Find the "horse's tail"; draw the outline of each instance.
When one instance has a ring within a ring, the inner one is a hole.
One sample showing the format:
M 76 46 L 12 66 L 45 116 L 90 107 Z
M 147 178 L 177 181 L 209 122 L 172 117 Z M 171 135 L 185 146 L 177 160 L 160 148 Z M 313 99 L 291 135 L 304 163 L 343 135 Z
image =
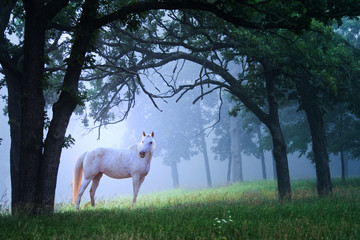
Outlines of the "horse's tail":
M 75 164 L 73 175 L 72 184 L 72 204 L 74 205 L 77 199 L 79 190 L 81 184 L 83 169 L 83 161 L 87 153 L 88 152 L 85 152 L 78 158 Z

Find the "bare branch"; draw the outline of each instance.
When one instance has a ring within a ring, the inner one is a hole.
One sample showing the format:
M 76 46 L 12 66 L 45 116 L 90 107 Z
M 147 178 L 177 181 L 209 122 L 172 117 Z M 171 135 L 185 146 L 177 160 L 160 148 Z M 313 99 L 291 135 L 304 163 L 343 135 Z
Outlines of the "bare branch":
M 197 97 L 195 99 L 192 103 L 194 104 L 199 100 L 201 99 L 202 100 L 204 96 L 213 92 L 216 90 L 220 89 L 221 91 L 221 87 L 219 86 L 216 87 L 208 91 L 203 93 Z
M 7 195 L 7 188 L 5 185 L 5 189 L 0 199 L 0 203 L 1 202 L 5 201 L 5 199 Z
M 219 96 L 220 104 L 218 110 L 218 118 L 216 122 L 209 126 L 204 128 L 203 130 L 199 132 L 196 136 L 198 136 L 204 132 L 209 129 L 211 129 L 207 134 L 206 136 L 208 137 L 212 131 L 213 131 L 215 127 L 221 120 L 221 112 L 223 104 L 222 93 L 222 89 L 220 88 L 216 88 L 219 89 Z M 215 90 L 214 88 L 213 90 Z
M 152 102 L 155 107 L 161 112 L 163 111 L 158 107 L 158 106 L 154 100 L 154 98 L 159 98 L 159 96 L 157 95 L 151 94 L 153 93 L 148 92 L 141 80 L 140 76 L 137 73 L 136 76 L 138 80 L 138 82 L 143 92 L 148 95 L 148 96 Z

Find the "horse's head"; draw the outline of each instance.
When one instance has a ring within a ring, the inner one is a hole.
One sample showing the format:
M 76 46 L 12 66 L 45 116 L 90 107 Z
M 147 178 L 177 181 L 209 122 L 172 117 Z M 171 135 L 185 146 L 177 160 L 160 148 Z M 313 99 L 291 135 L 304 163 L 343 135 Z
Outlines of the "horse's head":
M 145 134 L 145 132 L 144 131 L 142 136 L 141 143 L 141 151 L 140 149 L 139 154 L 140 158 L 144 158 L 148 153 L 152 153 L 152 152 L 155 148 L 155 142 L 153 138 L 154 138 L 154 132 L 153 132 L 150 134 Z

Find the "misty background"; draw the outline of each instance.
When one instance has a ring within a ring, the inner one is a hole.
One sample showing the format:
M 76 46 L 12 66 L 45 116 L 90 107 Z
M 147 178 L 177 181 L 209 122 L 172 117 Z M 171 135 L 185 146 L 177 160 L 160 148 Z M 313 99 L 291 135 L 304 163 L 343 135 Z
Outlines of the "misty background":
M 197 101 L 194 105 L 190 104 L 200 91 L 196 89 L 186 95 L 176 103 L 174 98 L 168 99 L 166 104 L 163 100 L 156 101 L 162 112 L 155 108 L 147 95 L 142 93 L 136 96 L 136 103 L 125 120 L 116 124 L 107 125 L 99 130 L 91 124 L 91 119 L 88 127 L 83 126 L 84 114 L 72 116 L 66 135 L 70 134 L 75 140 L 75 144 L 68 148 L 63 149 L 61 157 L 56 190 L 56 202 L 69 202 L 71 198 L 71 184 L 74 164 L 76 159 L 84 152 L 99 147 L 118 148 L 122 149 L 140 141 L 142 132 L 155 132 L 155 141 L 162 137 L 167 136 L 169 144 L 175 144 L 178 151 L 189 151 L 189 159 L 180 158 L 178 163 L 179 187 L 184 189 L 203 188 L 208 186 L 203 153 L 192 147 L 186 148 L 190 141 L 202 134 L 199 129 L 191 131 L 192 125 L 198 124 L 197 119 L 192 119 L 197 112 L 207 113 L 210 120 L 204 124 L 204 132 L 209 160 L 212 187 L 227 185 L 228 160 L 221 161 L 221 156 L 216 156 L 212 149 L 216 132 L 212 126 L 218 118 L 219 105 L 218 93 L 214 92 L 204 97 L 203 101 Z M 151 164 L 151 169 L 140 189 L 140 194 L 162 191 L 173 188 L 172 169 L 165 163 L 170 160 L 164 158 L 162 147 L 157 140 L 157 146 Z M 1 135 L 2 141 L 0 147 L 1 156 L 0 161 L 0 197 L 4 196 L 2 201 L 9 201 L 11 194 L 10 169 L 10 143 L 8 117 L 0 113 Z M 110 178 L 104 175 L 100 182 L 96 195 L 96 199 L 105 199 L 120 196 L 132 195 L 132 178 L 119 180 Z M 290 176 L 292 180 L 316 178 L 314 164 L 304 156 L 300 157 L 298 153 L 288 155 Z M 242 154 L 243 174 L 243 181 L 263 180 L 261 160 L 252 155 Z M 330 155 L 330 161 L 331 177 L 341 177 L 341 169 L 340 156 Z M 271 152 L 265 151 L 265 163 L 267 179 L 274 179 L 273 160 Z M 360 161 L 348 160 L 348 177 L 360 175 Z M 193 78 L 194 66 L 190 66 L 187 70 L 183 70 L 182 76 L 184 80 Z M 218 125 L 229 119 L 228 110 L 223 108 L 221 118 Z M 185 123 L 179 127 L 174 125 L 176 121 Z M 89 199 L 88 189 L 84 195 L 85 200 Z M 1 90 L 1 96 L 6 95 L 6 88 Z M 6 103 L 2 100 L 0 108 L 4 109 Z M 155 77 L 148 73 L 147 77 Z M 173 157 L 168 154 L 166 158 Z

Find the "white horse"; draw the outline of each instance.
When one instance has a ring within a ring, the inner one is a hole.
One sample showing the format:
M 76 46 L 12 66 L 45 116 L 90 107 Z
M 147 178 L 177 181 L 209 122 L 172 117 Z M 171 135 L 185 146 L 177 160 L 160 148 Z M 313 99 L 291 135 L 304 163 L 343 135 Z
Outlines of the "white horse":
M 142 138 L 140 144 L 135 144 L 124 150 L 107 148 L 98 148 L 92 151 L 83 153 L 76 161 L 74 171 L 72 185 L 72 201 L 74 205 L 76 200 L 76 204 L 75 209 L 78 210 L 83 193 L 92 180 L 92 184 L 90 189 L 91 205 L 95 207 L 95 192 L 98 186 L 103 173 L 112 178 L 120 179 L 132 177 L 133 185 L 133 197 L 132 206 L 135 204 L 139 190 L 139 189 L 150 169 L 150 164 L 155 147 L 154 132 L 150 135 L 143 132 Z M 84 179 L 80 187 L 82 176 L 82 171 L 84 174 Z

